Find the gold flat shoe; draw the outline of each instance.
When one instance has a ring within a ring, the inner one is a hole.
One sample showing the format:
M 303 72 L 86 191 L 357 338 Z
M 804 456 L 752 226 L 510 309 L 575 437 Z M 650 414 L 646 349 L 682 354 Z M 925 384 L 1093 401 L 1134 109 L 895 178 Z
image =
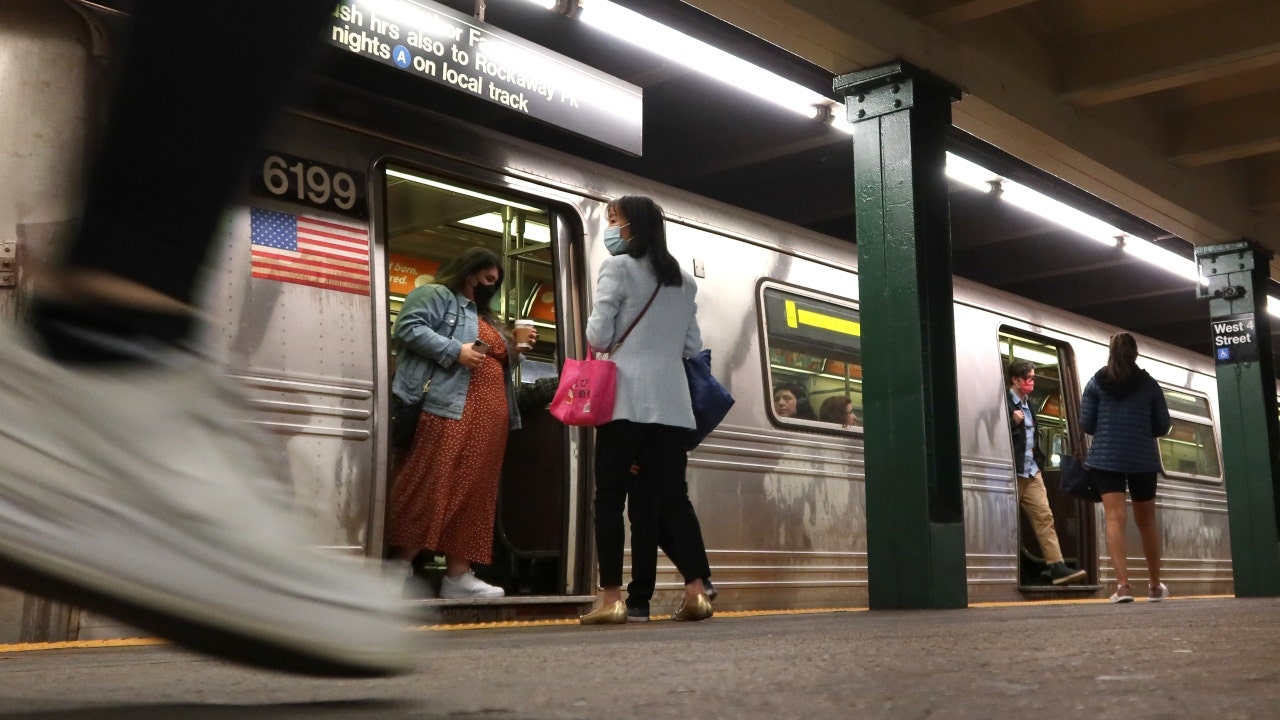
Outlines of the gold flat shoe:
M 602 606 L 580 617 L 579 621 L 581 625 L 592 625 L 625 624 L 627 620 L 627 609 L 625 603 L 620 600 L 611 604 Z
M 713 613 L 712 604 L 705 594 L 699 594 L 692 601 L 686 600 L 681 606 L 673 618 L 676 621 L 700 621 L 711 617 Z

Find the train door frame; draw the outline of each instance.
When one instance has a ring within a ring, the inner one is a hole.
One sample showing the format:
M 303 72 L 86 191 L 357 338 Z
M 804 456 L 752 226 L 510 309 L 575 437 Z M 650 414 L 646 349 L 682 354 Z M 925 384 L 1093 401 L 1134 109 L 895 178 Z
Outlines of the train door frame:
M 1092 594 L 1099 585 L 1099 561 L 1095 504 L 1063 494 L 1059 490 L 1060 460 L 1055 457 L 1078 449 L 1082 451 L 1088 446 L 1080 426 L 1080 402 L 1082 386 L 1079 379 L 1075 351 L 1070 341 L 1007 325 L 1001 325 L 998 331 L 999 353 L 1004 392 L 1008 392 L 1007 367 L 1013 356 L 1012 340 L 1053 350 L 1055 355 L 1058 387 L 1056 400 L 1051 396 L 1044 398 L 1036 409 L 1038 417 L 1046 410 L 1056 412 L 1065 432 L 1050 436 L 1051 430 L 1038 421 L 1038 440 L 1046 457 L 1046 467 L 1041 469 L 1051 507 L 1054 511 L 1055 527 L 1064 557 L 1069 564 L 1088 573 L 1086 581 L 1078 585 L 1060 586 L 1028 581 L 1023 538 L 1031 531 L 1018 501 L 1015 487 L 1017 578 L 1018 590 L 1025 594 L 1072 591 Z M 1050 447 L 1042 446 L 1047 436 Z M 1070 514 L 1061 512 L 1067 508 L 1071 510 Z
M 373 217 L 377 274 L 374 287 L 381 301 L 375 302 L 375 343 L 379 419 L 389 418 L 388 399 L 392 370 L 390 323 L 393 316 L 390 294 L 391 233 L 388 224 L 388 170 L 409 171 L 443 182 L 484 189 L 504 198 L 526 201 L 546 209 L 549 227 L 550 274 L 554 285 L 555 319 L 554 361 L 557 371 L 563 358 L 580 351 L 582 293 L 581 284 L 583 221 L 573 196 L 551 190 L 540 194 L 536 189 L 514 188 L 513 177 L 435 156 L 425 159 L 398 154 L 379 157 L 373 164 L 369 182 L 371 203 L 381 210 Z M 553 595 L 576 595 L 585 585 L 584 562 L 587 555 L 585 524 L 589 517 L 582 498 L 583 461 L 581 429 L 564 427 L 561 466 L 563 470 L 563 492 L 559 502 L 562 513 Z M 391 453 L 386 422 L 378 423 L 378 447 L 369 535 L 371 551 L 378 556 L 386 551 L 385 528 L 391 481 Z M 505 312 L 510 302 L 508 292 L 514 287 L 511 256 L 504 251 L 502 259 L 506 276 L 501 300 Z M 495 543 L 503 542 L 500 528 L 495 526 Z M 498 506 L 495 524 L 501 519 L 502 507 Z M 501 241 L 505 251 L 508 243 L 504 235 Z

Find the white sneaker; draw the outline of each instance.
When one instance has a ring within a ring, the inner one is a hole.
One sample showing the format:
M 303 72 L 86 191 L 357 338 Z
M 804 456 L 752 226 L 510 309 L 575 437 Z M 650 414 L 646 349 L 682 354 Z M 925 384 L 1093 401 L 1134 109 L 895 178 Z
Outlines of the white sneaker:
M 197 650 L 249 664 L 305 674 L 371 676 L 407 671 L 413 666 L 411 619 L 399 593 L 404 580 L 392 581 L 367 562 L 325 554 L 307 543 L 291 511 L 281 460 L 263 447 L 249 425 L 232 419 L 240 405 L 236 389 L 207 362 L 178 351 L 160 367 L 64 367 L 36 353 L 24 332 L 0 325 L 0 578 L 22 589 L 111 614 Z
M 487 598 L 501 598 L 506 594 L 502 588 L 490 585 L 482 581 L 469 571 L 455 579 L 448 576 L 444 576 L 441 583 L 440 597 L 444 599 Z
M 1170 592 L 1167 586 L 1163 583 L 1158 583 L 1157 585 L 1149 588 L 1148 602 L 1161 602 L 1170 598 Z

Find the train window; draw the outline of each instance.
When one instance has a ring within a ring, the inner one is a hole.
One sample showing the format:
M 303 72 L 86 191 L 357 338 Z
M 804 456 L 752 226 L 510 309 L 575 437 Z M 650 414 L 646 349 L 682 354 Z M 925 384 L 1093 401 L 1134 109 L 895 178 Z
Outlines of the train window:
M 851 304 L 792 288 L 784 288 L 770 283 L 762 286 L 760 300 L 763 313 L 764 341 L 768 360 L 766 379 L 770 417 L 778 424 L 839 432 L 855 432 L 860 429 L 863 403 L 860 324 L 858 310 Z
M 1158 439 L 1162 463 L 1166 473 L 1203 479 L 1220 479 L 1222 474 L 1219 456 L 1208 399 L 1182 390 L 1163 388 L 1171 419 L 1171 430 L 1167 435 Z
M 538 345 L 521 356 L 521 381 L 530 382 L 540 376 L 555 373 L 555 350 L 557 346 L 555 279 L 552 262 L 552 234 L 554 218 L 548 207 L 497 191 L 435 177 L 393 164 L 385 169 L 389 322 L 394 323 L 406 295 L 416 287 L 433 281 L 439 268 L 470 247 L 488 248 L 503 260 L 504 272 L 503 291 L 492 300 L 491 307 L 507 328 L 518 318 L 530 318 L 538 329 Z

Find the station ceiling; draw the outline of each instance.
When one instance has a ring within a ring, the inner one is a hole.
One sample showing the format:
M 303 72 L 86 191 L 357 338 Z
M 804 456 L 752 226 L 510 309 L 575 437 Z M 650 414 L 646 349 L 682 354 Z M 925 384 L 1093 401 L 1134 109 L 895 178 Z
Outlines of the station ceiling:
M 832 77 L 902 58 L 954 83 L 966 93 L 954 107 L 954 151 L 1190 259 L 1195 246 L 1250 239 L 1273 251 L 1280 250 L 1280 3 L 1268 0 L 689 0 L 612 0 L 833 98 Z M 671 60 L 661 47 L 638 48 L 524 0 L 487 0 L 485 22 L 644 88 L 644 154 L 634 157 L 447 89 L 437 88 L 333 49 L 319 73 L 391 97 L 435 110 L 855 243 L 851 140 L 847 134 L 764 102 L 736 88 L 733 78 L 710 78 Z M 955 183 L 951 197 L 954 274 L 1207 355 L 1210 339 L 1207 301 L 1196 300 L 1193 283 Z M 471 14 L 475 0 L 441 0 L 443 5 Z M 101 0 L 98 4 L 128 11 L 129 0 Z

